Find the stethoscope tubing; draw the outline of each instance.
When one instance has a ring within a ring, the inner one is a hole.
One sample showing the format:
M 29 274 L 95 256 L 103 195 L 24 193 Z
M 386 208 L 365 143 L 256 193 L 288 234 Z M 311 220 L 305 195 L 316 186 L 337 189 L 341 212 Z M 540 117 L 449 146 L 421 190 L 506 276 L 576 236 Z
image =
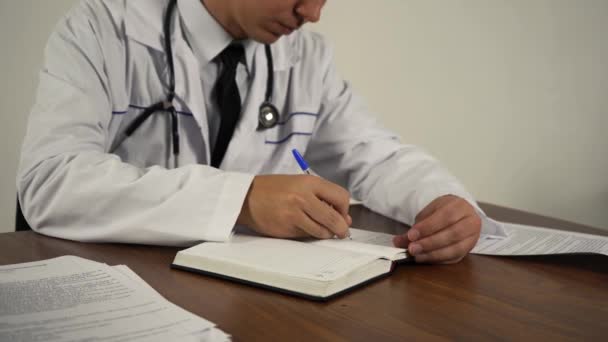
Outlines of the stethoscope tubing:
M 110 153 L 115 152 L 127 138 L 131 136 L 152 114 L 163 111 L 171 113 L 171 131 L 173 151 L 176 161 L 179 154 L 179 129 L 178 116 L 173 103 L 175 96 L 175 73 L 171 40 L 171 30 L 172 18 L 175 11 L 177 0 L 170 0 L 163 21 L 164 44 L 169 72 L 169 87 L 166 99 L 150 106 L 144 109 L 126 128 L 115 140 L 110 149 Z M 264 102 L 260 105 L 258 121 L 259 122 L 258 129 L 266 129 L 274 127 L 278 122 L 279 112 L 272 103 L 272 93 L 274 85 L 274 70 L 272 52 L 269 44 L 264 44 L 266 58 L 268 71 L 265 96 Z

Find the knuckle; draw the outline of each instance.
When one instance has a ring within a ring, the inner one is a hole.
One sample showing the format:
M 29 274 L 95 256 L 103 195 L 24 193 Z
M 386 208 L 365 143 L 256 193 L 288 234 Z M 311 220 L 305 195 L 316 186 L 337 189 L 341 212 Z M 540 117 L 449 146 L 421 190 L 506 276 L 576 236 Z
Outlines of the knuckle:
M 290 208 L 284 212 L 283 219 L 284 224 L 287 225 L 295 227 L 299 226 L 300 223 L 302 223 L 302 212 L 294 207 L 292 207 Z
M 291 225 L 295 222 L 296 218 L 294 211 L 290 210 L 286 210 L 280 215 L 280 219 L 283 223 L 285 225 Z
M 434 248 L 437 244 L 436 239 L 437 238 L 432 236 L 424 239 L 420 240 L 415 243 L 417 243 L 421 246 L 423 251 L 430 251 L 436 249 Z
M 450 231 L 450 229 L 445 229 L 440 232 L 434 235 L 433 234 L 435 250 L 436 249 L 450 245 L 452 241 L 453 237 L 453 232 Z
M 322 238 L 322 234 L 320 230 L 316 229 L 309 229 L 307 232 L 310 236 L 321 239 Z
M 444 220 L 443 216 L 441 215 L 433 215 L 426 220 L 425 226 L 425 233 L 426 235 L 430 235 L 434 233 L 434 232 L 438 230 Z
M 445 234 L 446 236 L 445 240 L 446 244 L 451 244 L 459 241 L 462 239 L 461 235 L 457 229 L 448 229 Z
M 341 187 L 340 188 L 339 193 L 340 191 L 340 196 L 343 200 L 344 202 L 348 202 L 351 196 L 350 192 L 347 190 Z
M 430 239 L 432 242 L 432 239 L 431 238 L 434 230 L 433 228 L 435 225 L 431 223 L 431 224 L 424 226 L 426 227 L 417 228 L 417 229 L 419 232 L 419 239 Z
M 331 233 L 325 229 L 319 226 L 315 226 L 312 233 L 313 236 L 320 239 L 327 239 L 331 237 L 332 237 Z
M 482 221 L 481 217 L 479 215 L 475 214 L 474 216 L 473 214 L 473 223 L 472 223 L 477 233 L 481 231 Z
M 322 229 L 322 230 L 321 234 L 323 239 L 329 239 L 333 237 L 335 235 L 326 229 Z
M 304 200 L 300 194 L 296 193 L 289 193 L 288 195 L 287 193 L 286 200 L 287 204 L 293 207 L 300 207 L 303 205 L 304 201 Z
M 466 224 L 459 224 L 457 228 L 458 229 L 454 229 L 453 234 L 453 242 L 463 241 L 467 238 L 472 235 L 472 234 L 470 230 Z
M 434 225 L 433 219 L 431 218 L 430 218 L 426 220 L 421 224 L 417 224 L 415 228 L 419 233 L 419 239 L 429 236 L 431 232 Z
M 340 215 L 334 210 L 329 210 L 327 215 L 326 218 L 326 222 L 329 228 L 340 228 L 342 219 Z
M 458 243 L 454 249 L 454 254 L 453 258 L 462 258 L 467 254 L 469 250 L 468 245 L 467 243 L 460 243 L 459 245 Z
M 468 202 L 465 200 L 461 198 L 457 197 L 456 200 L 452 201 L 451 204 L 452 205 L 457 208 L 463 210 L 461 209 L 466 209 L 468 205 Z
M 294 203 L 296 195 L 296 194 L 292 192 L 287 194 L 286 195 L 284 199 L 286 203 L 286 204 L 290 205 Z
M 448 208 L 450 209 L 446 210 L 446 214 L 445 214 L 447 222 L 453 223 L 458 221 L 462 216 L 462 211 L 457 208 Z

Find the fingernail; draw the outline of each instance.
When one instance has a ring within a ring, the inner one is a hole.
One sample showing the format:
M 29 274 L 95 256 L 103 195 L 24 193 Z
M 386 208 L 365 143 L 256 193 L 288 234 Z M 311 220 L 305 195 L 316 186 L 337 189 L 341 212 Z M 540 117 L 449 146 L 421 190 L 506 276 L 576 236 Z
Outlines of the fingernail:
M 418 244 L 413 243 L 408 246 L 408 250 L 407 248 L 409 254 L 413 255 L 420 254 L 418 253 L 422 252 L 422 247 Z
M 416 241 L 420 236 L 420 234 L 418 230 L 414 229 L 410 229 L 407 235 L 409 240 L 412 241 Z
M 400 243 L 400 239 L 398 235 L 394 235 L 392 240 L 394 245 L 398 245 Z
M 405 243 L 406 243 L 404 238 L 400 235 L 397 235 L 393 237 L 393 243 L 396 247 L 400 247 L 401 248 L 405 247 Z

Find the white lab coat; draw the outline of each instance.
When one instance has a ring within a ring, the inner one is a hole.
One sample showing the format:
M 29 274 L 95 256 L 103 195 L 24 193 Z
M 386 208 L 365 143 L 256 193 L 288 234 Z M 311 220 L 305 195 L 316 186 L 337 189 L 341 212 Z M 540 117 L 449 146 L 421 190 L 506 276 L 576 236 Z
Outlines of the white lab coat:
M 118 135 L 143 108 L 166 98 L 168 77 L 163 45 L 162 18 L 167 1 L 91 0 L 80 3 L 60 22 L 48 42 L 36 100 L 30 116 L 17 178 L 19 198 L 28 223 L 39 233 L 75 240 L 172 245 L 188 245 L 204 240 L 223 241 L 228 239 L 254 175 L 299 172 L 290 150 L 298 148 L 318 174 L 344 186 L 373 210 L 407 223 L 412 223 L 416 214 L 437 196 L 455 194 L 475 203 L 463 186 L 431 157 L 415 147 L 402 144 L 394 134 L 382 128 L 349 86 L 337 74 L 330 49 L 320 35 L 301 30 L 273 43 L 274 73 L 273 103 L 281 112 L 280 125 L 268 130 L 257 130 L 258 108 L 264 98 L 267 70 L 263 45 L 259 44 L 254 56 L 252 81 L 241 117 L 219 170 L 208 166 L 210 157 L 207 121 L 197 61 L 183 36 L 178 15 L 172 29 L 177 97 L 174 104 L 180 113 L 179 127 L 181 142 L 178 168 L 173 168 L 168 115 L 154 114 L 112 154 L 108 151 Z M 497 233 L 484 222 L 485 233 Z

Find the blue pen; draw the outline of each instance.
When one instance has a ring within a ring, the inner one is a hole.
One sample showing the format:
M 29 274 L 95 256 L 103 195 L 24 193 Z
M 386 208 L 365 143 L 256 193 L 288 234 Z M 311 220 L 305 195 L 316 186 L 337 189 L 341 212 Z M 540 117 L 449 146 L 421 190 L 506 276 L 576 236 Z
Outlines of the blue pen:
M 308 164 L 296 148 L 292 149 L 292 153 L 302 171 L 307 174 L 310 175 L 314 175 L 314 172 L 311 171 L 308 165 Z M 351 235 L 350 237 L 350 232 L 349 230 L 347 237 L 352 240 Z
M 310 175 L 311 174 L 312 174 L 308 165 L 308 164 L 304 159 L 297 149 L 292 149 L 292 153 L 298 164 L 303 172 Z

